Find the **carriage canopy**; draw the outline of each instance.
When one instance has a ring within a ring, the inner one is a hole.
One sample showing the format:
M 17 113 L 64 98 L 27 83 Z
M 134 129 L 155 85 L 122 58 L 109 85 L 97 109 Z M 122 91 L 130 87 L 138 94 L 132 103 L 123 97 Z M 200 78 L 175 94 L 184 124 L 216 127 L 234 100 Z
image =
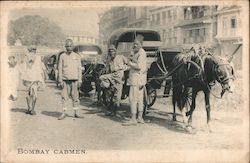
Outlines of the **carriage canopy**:
M 109 44 L 113 44 L 117 48 L 117 52 L 122 55 L 127 56 L 129 55 L 132 49 L 133 43 L 137 35 L 141 35 L 144 37 L 143 44 L 143 48 L 146 52 L 148 57 L 149 56 L 154 56 L 155 53 L 162 44 L 160 34 L 156 31 L 151 29 L 133 28 L 123 28 L 113 32 L 109 40 Z
M 96 55 L 94 54 L 98 55 L 101 55 L 102 53 L 102 51 L 100 47 L 96 45 L 77 45 L 75 46 L 73 51 L 77 53 L 85 54 Z
M 79 54 L 81 56 L 82 60 L 82 65 L 93 63 L 101 62 L 102 59 L 101 58 L 102 51 L 100 47 L 97 45 L 76 45 L 73 50 L 74 52 Z
M 122 28 L 112 33 L 109 42 L 109 44 L 113 44 L 117 47 L 119 42 L 123 42 L 130 43 L 134 42 L 134 38 L 135 39 L 137 35 L 141 35 L 144 37 L 143 46 L 160 46 L 161 39 L 160 35 L 157 31 L 150 29 L 132 28 Z

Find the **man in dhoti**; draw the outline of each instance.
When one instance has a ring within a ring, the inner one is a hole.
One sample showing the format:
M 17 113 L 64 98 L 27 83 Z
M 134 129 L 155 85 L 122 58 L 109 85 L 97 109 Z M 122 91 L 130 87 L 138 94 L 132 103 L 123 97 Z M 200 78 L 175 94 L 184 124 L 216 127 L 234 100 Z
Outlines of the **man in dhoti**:
M 108 88 L 112 87 L 113 89 L 114 87 L 114 105 L 112 108 L 113 113 L 111 112 L 109 112 L 105 115 L 114 115 L 115 117 L 117 108 L 118 107 L 120 106 L 122 92 L 123 82 L 124 70 L 126 70 L 126 68 L 127 58 L 121 55 L 116 55 L 116 49 L 114 45 L 110 45 L 108 50 L 108 54 L 107 67 L 106 74 L 100 76 L 101 83 L 101 87 Z

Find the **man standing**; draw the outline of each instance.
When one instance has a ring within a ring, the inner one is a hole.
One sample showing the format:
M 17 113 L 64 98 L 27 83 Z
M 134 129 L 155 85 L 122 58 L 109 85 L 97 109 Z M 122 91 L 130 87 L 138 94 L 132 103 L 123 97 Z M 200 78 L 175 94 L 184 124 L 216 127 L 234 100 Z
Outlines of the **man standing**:
M 63 87 L 62 92 L 62 111 L 63 109 L 62 115 L 57 119 L 59 120 L 63 120 L 66 116 L 65 110 L 66 111 L 67 110 L 66 103 L 68 102 L 69 98 L 72 98 L 73 104 L 74 113 L 74 117 L 79 118 L 81 117 L 75 112 L 78 110 L 79 104 L 79 96 L 78 87 L 82 84 L 82 80 L 81 59 L 79 55 L 73 52 L 73 48 L 74 48 L 73 42 L 71 39 L 67 39 L 65 44 L 66 52 L 63 53 L 60 57 L 58 67 L 59 74 L 58 75 L 59 84 Z
M 29 47 L 28 48 L 29 53 L 26 54 L 24 58 L 24 66 L 25 66 L 21 76 L 23 81 L 24 86 L 26 86 L 27 90 L 28 90 L 26 99 L 27 103 L 28 109 L 26 113 L 31 115 L 35 115 L 36 114 L 35 109 L 36 102 L 38 97 L 38 93 L 37 92 L 41 86 L 42 85 L 44 85 L 44 80 L 45 66 L 42 61 L 40 56 L 36 54 L 37 48 L 37 47 L 33 45 Z
M 144 97 L 144 91 L 146 83 L 147 77 L 147 65 L 146 54 L 143 48 L 142 49 L 143 36 L 139 35 L 138 35 L 134 42 L 132 55 L 129 59 L 128 66 L 130 66 L 129 79 L 128 84 L 129 82 L 130 88 L 129 96 L 131 113 L 132 115 L 131 120 L 124 124 L 125 125 L 136 125 L 138 121 L 138 123 L 144 123 L 143 116 L 142 118 L 143 113 L 144 103 L 143 101 Z M 136 122 L 136 116 L 138 112 L 138 117 Z
M 120 106 L 121 97 L 122 93 L 123 81 L 124 72 L 126 68 L 127 58 L 123 57 L 125 56 L 119 55 L 117 57 L 116 50 L 116 49 L 114 45 L 110 45 L 108 50 L 107 69 L 106 74 L 100 76 L 101 84 L 102 87 L 108 88 L 110 85 L 111 84 L 114 89 L 114 105 L 112 109 L 113 110 L 113 114 L 112 112 L 105 114 L 108 115 L 114 115 L 115 117 L 117 108 L 118 107 Z

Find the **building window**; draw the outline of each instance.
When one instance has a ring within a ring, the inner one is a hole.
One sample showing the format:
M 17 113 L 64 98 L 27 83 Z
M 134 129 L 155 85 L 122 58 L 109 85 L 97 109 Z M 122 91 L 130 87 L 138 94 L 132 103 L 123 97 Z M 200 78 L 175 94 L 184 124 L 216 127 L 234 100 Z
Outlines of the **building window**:
M 166 24 L 166 12 L 162 12 L 162 20 L 163 24 Z
M 193 7 L 188 7 L 184 8 L 184 19 L 187 20 L 199 18 L 201 18 L 205 16 L 206 8 L 205 6 L 191 6 Z
M 153 16 L 151 14 L 150 18 L 150 22 L 154 21 L 153 20 Z
M 200 28 L 196 29 L 186 30 L 185 35 L 183 41 L 184 44 L 197 43 L 201 43 L 206 41 L 207 29 L 205 28 Z
M 163 39 L 161 40 L 165 41 L 166 37 L 166 31 L 164 29 L 162 32 L 162 37 Z
M 155 16 L 157 16 L 156 19 L 156 24 L 160 24 L 160 13 L 159 13 Z
M 236 18 L 234 17 L 232 18 L 231 19 L 231 28 L 236 28 Z
M 222 24 L 222 34 L 223 36 L 227 36 L 227 29 L 228 31 L 227 22 L 227 17 L 223 17 Z
M 135 13 L 136 16 L 136 19 L 140 19 L 141 17 L 141 8 L 139 7 L 138 6 L 135 10 L 136 15 Z
M 177 11 L 175 10 L 173 10 L 173 19 L 176 20 L 177 18 Z
M 235 36 L 236 35 L 236 31 L 237 25 L 236 17 L 235 16 L 231 18 L 231 32 L 230 32 L 232 36 Z

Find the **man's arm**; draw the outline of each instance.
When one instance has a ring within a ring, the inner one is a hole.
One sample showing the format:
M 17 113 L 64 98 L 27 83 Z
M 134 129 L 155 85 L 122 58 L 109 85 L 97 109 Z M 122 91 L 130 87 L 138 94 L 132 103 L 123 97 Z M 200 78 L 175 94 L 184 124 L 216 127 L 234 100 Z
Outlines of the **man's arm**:
M 62 83 L 62 63 L 63 55 L 61 55 L 59 59 L 58 66 L 58 82 L 61 83 Z
M 142 51 L 138 52 L 140 53 L 137 61 L 135 61 L 133 60 L 128 62 L 128 65 L 132 68 L 139 71 L 142 70 L 143 72 L 145 68 L 146 70 L 145 66 L 146 68 L 146 55 L 141 53 L 143 52 Z
M 78 82 L 81 83 L 82 83 L 82 71 L 81 60 L 79 56 L 78 69 Z

